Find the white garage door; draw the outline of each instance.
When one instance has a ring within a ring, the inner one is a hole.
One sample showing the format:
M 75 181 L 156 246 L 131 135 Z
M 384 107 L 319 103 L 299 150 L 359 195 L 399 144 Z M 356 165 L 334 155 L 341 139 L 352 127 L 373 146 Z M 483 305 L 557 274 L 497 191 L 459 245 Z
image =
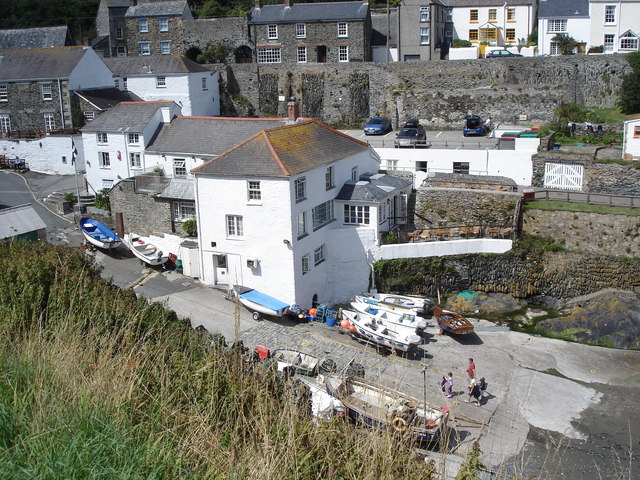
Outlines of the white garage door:
M 570 190 L 581 190 L 583 181 L 584 165 L 572 164 L 545 163 L 544 186 L 546 188 L 550 188 Z

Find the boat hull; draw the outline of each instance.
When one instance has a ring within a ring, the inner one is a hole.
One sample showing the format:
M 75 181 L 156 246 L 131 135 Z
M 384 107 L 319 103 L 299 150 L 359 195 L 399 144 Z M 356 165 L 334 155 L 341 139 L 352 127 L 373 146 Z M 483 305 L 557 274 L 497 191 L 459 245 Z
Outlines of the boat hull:
M 168 256 L 163 254 L 155 245 L 151 244 L 148 240 L 133 233 L 130 233 L 125 235 L 123 242 L 135 256 L 144 262 L 152 266 L 156 266 L 164 264 L 168 260 Z
M 375 323 L 373 318 L 369 315 L 359 312 L 354 312 L 347 310 L 343 310 L 343 316 L 348 319 L 352 326 L 355 327 L 355 332 L 351 331 L 352 335 L 359 337 L 369 342 L 394 350 L 402 352 L 407 352 L 416 348 L 421 343 L 422 339 L 407 329 L 403 332 L 399 332 L 391 327 L 383 324 Z
M 110 250 L 117 248 L 121 244 L 121 240 L 110 228 L 98 221 L 90 218 L 85 217 L 80 219 L 79 227 L 87 243 L 91 244 L 101 249 Z
M 461 315 L 455 312 L 444 310 L 439 307 L 435 307 L 433 312 L 439 326 L 442 330 L 455 335 L 463 335 L 472 333 L 474 331 L 474 327 L 472 323 Z

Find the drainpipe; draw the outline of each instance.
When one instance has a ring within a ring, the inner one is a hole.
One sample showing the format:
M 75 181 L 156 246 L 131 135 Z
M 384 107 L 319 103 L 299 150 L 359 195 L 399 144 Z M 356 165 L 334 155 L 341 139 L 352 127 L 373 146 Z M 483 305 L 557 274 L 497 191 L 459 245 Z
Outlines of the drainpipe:
M 64 130 L 65 126 L 65 122 L 63 105 L 61 87 L 60 78 L 57 79 L 58 87 L 59 99 L 62 127 Z

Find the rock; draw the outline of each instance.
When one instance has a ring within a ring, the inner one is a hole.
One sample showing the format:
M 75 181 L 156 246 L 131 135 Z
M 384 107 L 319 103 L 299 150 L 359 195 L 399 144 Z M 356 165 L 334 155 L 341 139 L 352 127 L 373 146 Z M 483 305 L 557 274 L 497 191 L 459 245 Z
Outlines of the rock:
M 510 313 L 519 309 L 520 305 L 514 297 L 508 294 L 498 293 L 493 293 L 475 292 L 475 294 L 465 291 L 448 300 L 446 304 L 447 308 L 463 314 L 482 313 Z

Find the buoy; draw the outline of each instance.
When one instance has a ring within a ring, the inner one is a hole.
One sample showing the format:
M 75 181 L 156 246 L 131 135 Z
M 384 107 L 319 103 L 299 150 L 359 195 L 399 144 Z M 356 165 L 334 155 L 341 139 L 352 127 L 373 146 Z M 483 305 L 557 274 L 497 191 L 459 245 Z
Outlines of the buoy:
M 341 327 L 347 329 L 351 326 L 351 324 L 348 319 L 343 319 L 340 324 Z
M 311 317 L 315 317 L 316 316 L 316 312 L 317 312 L 316 308 L 312 308 L 310 309 L 309 309 L 308 313 Z
M 355 325 L 350 325 L 348 328 L 349 332 L 352 333 L 356 333 L 357 331 L 357 327 L 356 329 Z

